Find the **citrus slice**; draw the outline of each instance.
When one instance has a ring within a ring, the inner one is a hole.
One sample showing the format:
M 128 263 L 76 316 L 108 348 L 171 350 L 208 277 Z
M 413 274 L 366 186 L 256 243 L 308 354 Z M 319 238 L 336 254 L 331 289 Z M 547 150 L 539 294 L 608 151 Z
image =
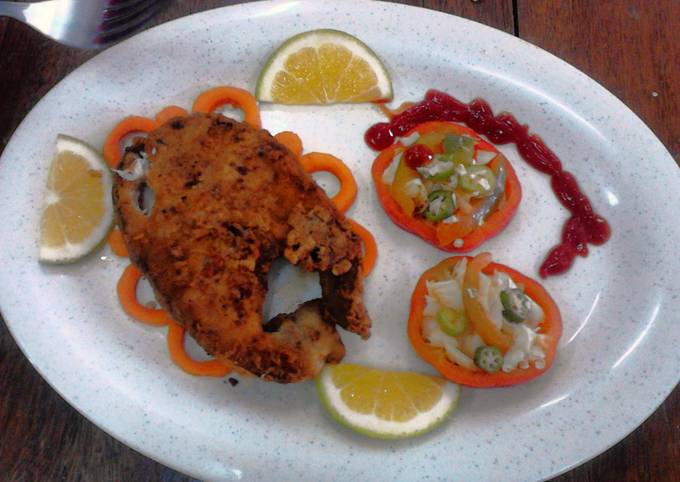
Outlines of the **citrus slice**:
M 256 96 L 260 101 L 272 102 L 284 104 L 326 104 L 388 100 L 392 98 L 392 87 L 390 78 L 382 62 L 372 50 L 357 38 L 344 32 L 328 29 L 320 29 L 299 34 L 284 42 L 270 57 L 261 72 L 257 83 Z
M 441 424 L 457 405 L 460 391 L 459 386 L 440 378 L 411 372 L 381 370 L 353 364 L 342 364 L 326 367 L 317 379 L 317 387 L 322 403 L 336 421 L 358 432 L 371 437 L 389 439 L 404 438 L 422 434 Z
M 40 229 L 40 261 L 51 263 L 68 263 L 81 258 L 93 251 L 104 239 L 112 225 L 113 209 L 111 192 L 112 188 L 112 179 L 110 171 L 100 153 L 87 143 L 71 137 L 59 134 L 57 138 L 56 153 L 49 170 L 48 178 Z

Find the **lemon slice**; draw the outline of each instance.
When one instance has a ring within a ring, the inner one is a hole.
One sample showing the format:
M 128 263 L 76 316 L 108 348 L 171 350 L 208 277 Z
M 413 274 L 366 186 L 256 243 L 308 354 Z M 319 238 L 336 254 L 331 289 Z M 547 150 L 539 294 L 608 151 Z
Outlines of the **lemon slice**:
M 256 97 L 261 101 L 289 104 L 324 104 L 358 102 L 367 102 L 392 98 L 392 87 L 390 78 L 384 66 L 376 54 L 360 40 L 344 32 L 328 29 L 320 29 L 299 34 L 287 40 L 273 53 L 260 73 L 256 90 Z
M 409 437 L 422 434 L 442 423 L 457 405 L 460 389 L 458 385 L 450 383 L 443 379 L 412 372 L 392 371 L 381 370 L 352 364 L 342 364 L 326 367 L 317 379 L 317 387 L 322 403 L 336 421 L 358 432 L 371 437 L 388 439 Z
M 61 134 L 57 136 L 56 155 L 50 166 L 40 228 L 40 261 L 51 263 L 68 263 L 81 258 L 93 251 L 102 242 L 112 225 L 113 209 L 111 192 L 112 188 L 112 177 L 109 169 L 101 155 L 98 151 L 83 141 Z

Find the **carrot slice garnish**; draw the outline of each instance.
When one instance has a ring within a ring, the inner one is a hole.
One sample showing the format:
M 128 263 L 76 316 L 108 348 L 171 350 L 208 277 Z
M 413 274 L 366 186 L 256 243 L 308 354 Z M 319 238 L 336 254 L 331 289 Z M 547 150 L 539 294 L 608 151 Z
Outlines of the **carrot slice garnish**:
M 127 135 L 136 132 L 142 132 L 147 133 L 155 129 L 158 126 L 155 120 L 139 116 L 129 116 L 120 121 L 110 132 L 105 141 L 103 148 L 103 155 L 109 166 L 116 167 L 120 161 L 122 154 L 121 140 Z
M 165 310 L 148 308 L 139 303 L 136 296 L 136 287 L 142 273 L 133 265 L 129 265 L 124 272 L 118 284 L 117 289 L 121 305 L 128 315 L 141 322 L 157 326 L 169 325 L 167 339 L 168 347 L 171 358 L 181 369 L 192 375 L 222 377 L 229 373 L 232 369 L 215 360 L 203 361 L 198 361 L 191 359 L 185 350 L 184 345 L 185 330 L 173 320 Z
M 175 105 L 171 105 L 166 107 L 157 113 L 155 118 L 156 122 L 159 126 L 163 124 L 169 120 L 176 117 L 184 117 L 188 115 L 188 112 L 183 108 Z
M 303 150 L 303 146 L 302 142 L 300 138 L 296 133 L 289 131 L 280 132 L 274 136 L 275 140 L 290 150 L 296 157 L 301 157 Z
M 351 205 L 355 199 L 357 194 L 357 185 L 350 169 L 338 158 L 329 154 L 323 153 L 313 152 L 304 155 L 300 158 L 300 162 L 306 172 L 311 173 L 321 171 L 326 171 L 332 173 L 340 181 L 340 187 L 339 192 L 331 199 L 338 210 L 344 213 Z
M 500 330 L 490 318 L 484 306 L 477 296 L 480 286 L 480 273 L 492 262 L 492 258 L 490 254 L 485 252 L 477 255 L 469 261 L 465 272 L 462 290 L 465 310 L 471 325 L 476 333 L 481 337 L 485 344 L 497 347 L 505 354 L 513 345 L 513 337 L 507 333 Z
M 349 218 L 347 218 L 348 223 L 350 224 L 354 232 L 361 238 L 364 249 L 364 254 L 362 262 L 362 270 L 363 276 L 368 276 L 374 267 L 376 260 L 378 251 L 375 239 L 371 232 L 357 222 Z
M 180 367 L 182 370 L 191 375 L 203 376 L 222 377 L 230 373 L 231 369 L 223 364 L 216 360 L 199 361 L 191 358 L 187 353 L 184 345 L 185 329 L 179 324 L 173 322 L 169 324 L 167 335 L 167 343 L 170 356 L 176 365 Z
M 121 231 L 116 227 L 114 227 L 109 234 L 107 240 L 110 247 L 113 253 L 118 256 L 123 257 L 128 257 L 128 251 L 123 239 Z
M 223 86 L 207 90 L 201 93 L 196 99 L 192 108 L 192 112 L 210 113 L 219 107 L 225 104 L 229 104 L 242 110 L 244 114 L 244 121 L 254 127 L 260 128 L 261 124 L 260 115 L 256 100 L 248 91 L 235 87 Z
M 173 322 L 172 318 L 162 309 L 149 308 L 141 305 L 137 299 L 136 292 L 137 285 L 141 277 L 141 273 L 135 266 L 131 264 L 124 271 L 117 285 L 117 291 L 120 303 L 125 312 L 134 319 L 147 324 L 158 326 L 166 325 Z

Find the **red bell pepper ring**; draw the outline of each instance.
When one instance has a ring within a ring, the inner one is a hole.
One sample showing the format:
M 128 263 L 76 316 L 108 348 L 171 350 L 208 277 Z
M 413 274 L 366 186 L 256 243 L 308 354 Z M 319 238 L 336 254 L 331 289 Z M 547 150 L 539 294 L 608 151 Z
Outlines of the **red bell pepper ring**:
M 408 323 L 408 337 L 414 349 L 422 359 L 431 365 L 444 377 L 453 382 L 466 386 L 480 388 L 487 388 L 509 386 L 527 382 L 545 373 L 553 365 L 558 343 L 562 333 L 562 323 L 559 309 L 548 293 L 539 283 L 504 265 L 491 263 L 481 270 L 484 274 L 491 275 L 496 271 L 504 272 L 518 285 L 523 286 L 524 292 L 543 309 L 544 317 L 538 333 L 545 336 L 542 346 L 546 355 L 544 368 L 538 369 L 532 364 L 526 369 L 517 368 L 507 373 L 501 370 L 490 374 L 482 370 L 474 371 L 465 368 L 448 359 L 443 348 L 431 345 L 423 335 L 424 311 L 426 305 L 427 281 L 437 279 L 442 273 L 451 268 L 462 259 L 466 258 L 471 261 L 471 257 L 455 256 L 446 259 L 423 273 L 413 292 Z
M 521 187 L 515 171 L 505 157 L 492 145 L 485 141 L 473 130 L 452 122 L 432 121 L 420 124 L 404 135 L 405 137 L 417 131 L 421 135 L 431 132 L 442 132 L 473 137 L 477 142 L 476 149 L 498 153 L 493 163 L 502 163 L 507 175 L 504 194 L 499 202 L 480 226 L 476 226 L 468 233 L 456 235 L 456 228 L 465 228 L 458 223 L 447 225 L 437 224 L 406 213 L 392 195 L 390 185 L 383 182 L 383 174 L 398 153 L 407 148 L 398 141 L 382 151 L 373 162 L 372 175 L 379 201 L 387 214 L 399 227 L 420 237 L 429 243 L 445 251 L 452 252 L 467 252 L 479 246 L 485 241 L 498 234 L 508 225 L 516 211 L 521 199 Z M 451 231 L 448 235 L 443 229 Z

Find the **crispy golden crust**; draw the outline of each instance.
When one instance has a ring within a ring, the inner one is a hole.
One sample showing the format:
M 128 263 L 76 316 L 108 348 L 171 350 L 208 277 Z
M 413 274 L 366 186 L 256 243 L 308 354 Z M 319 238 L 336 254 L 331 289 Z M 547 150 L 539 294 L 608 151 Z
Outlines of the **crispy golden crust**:
M 135 144 L 124 156 L 118 169 L 131 171 L 140 158 L 149 158 L 146 175 L 131 181 L 115 176 L 114 197 L 119 223 L 132 260 L 151 281 L 159 301 L 209 353 L 266 379 L 281 382 L 295 382 L 315 376 L 326 362 L 337 363 L 344 356 L 344 348 L 335 328 L 336 323 L 366 338 L 370 330 L 370 321 L 361 302 L 360 242 L 343 217 L 288 150 L 274 141 L 268 133 L 219 115 L 194 114 L 186 118 L 172 120 Z M 262 309 L 267 290 L 267 276 L 272 262 L 282 255 L 305 270 L 319 272 L 322 282 L 323 300 L 304 304 L 294 314 L 278 316 L 262 327 Z M 156 195 L 152 207 L 144 206 L 142 191 L 147 187 Z

